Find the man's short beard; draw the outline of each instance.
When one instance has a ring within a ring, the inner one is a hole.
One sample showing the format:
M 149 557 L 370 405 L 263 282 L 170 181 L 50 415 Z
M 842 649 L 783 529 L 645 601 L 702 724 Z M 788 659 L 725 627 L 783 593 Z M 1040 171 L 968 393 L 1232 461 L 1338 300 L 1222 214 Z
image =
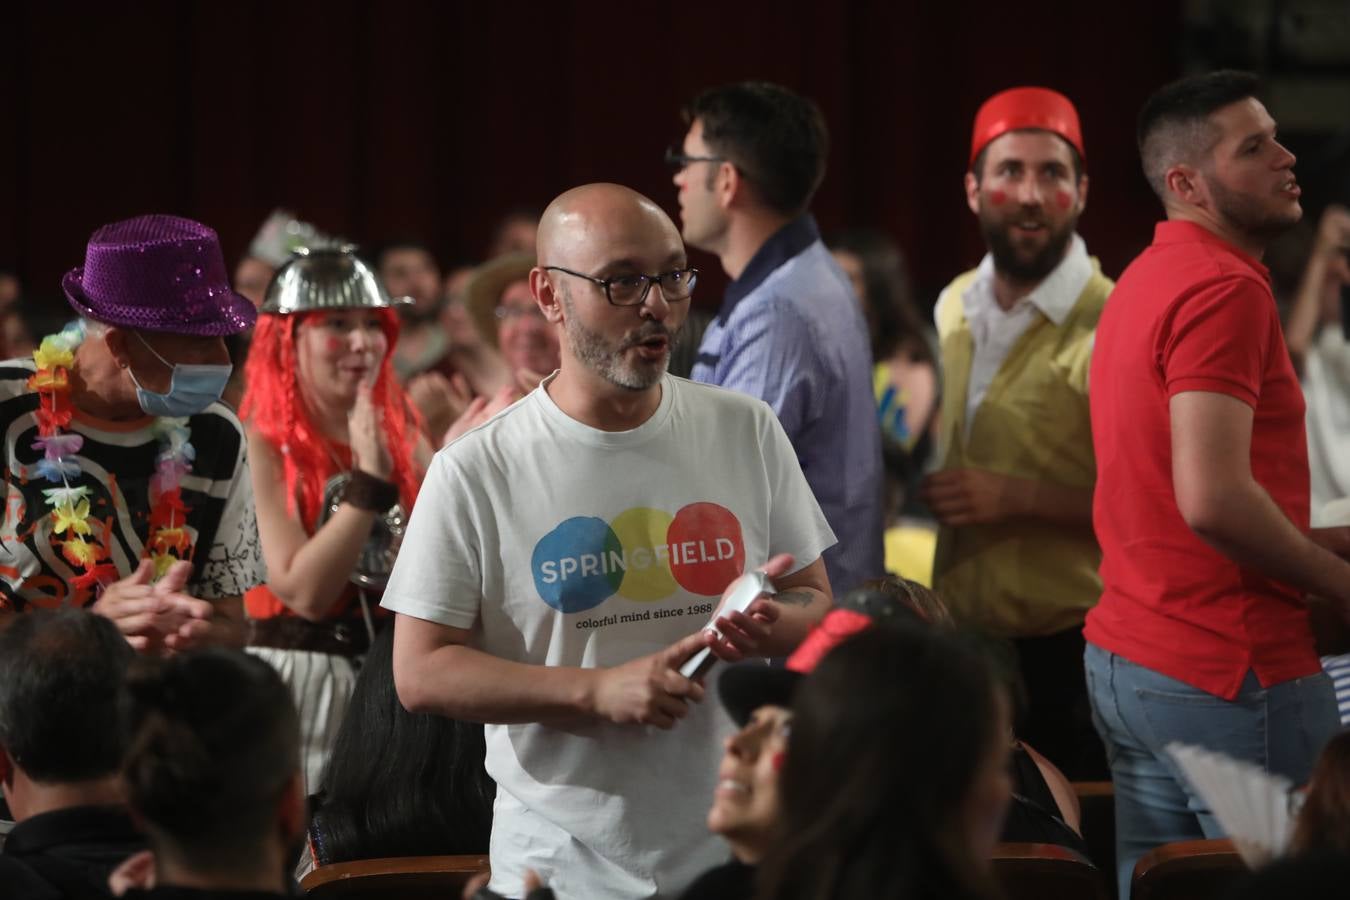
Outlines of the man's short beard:
M 440 317 L 442 310 L 442 306 L 438 305 L 429 309 L 421 309 L 415 304 L 409 304 L 398 308 L 399 316 L 408 326 L 419 327 L 437 321 Z
M 569 291 L 564 289 L 561 299 L 565 314 L 564 329 L 573 356 L 589 369 L 616 386 L 635 392 L 648 389 L 660 381 L 667 371 L 671 354 L 680 338 L 680 332 L 673 333 L 661 323 L 654 320 L 647 320 L 621 343 L 616 344 L 583 325 L 575 315 Z M 637 343 L 656 335 L 665 335 L 669 342 L 664 362 L 647 366 L 625 364 L 624 357 L 626 350 Z
M 1291 218 L 1278 216 L 1265 209 L 1259 201 L 1247 194 L 1230 190 L 1216 178 L 1209 176 L 1207 181 L 1215 203 L 1216 211 L 1222 219 L 1230 223 L 1243 233 L 1263 243 L 1270 241 L 1296 225 L 1301 218 L 1301 213 Z
M 1067 248 L 1076 230 L 1077 216 L 1068 220 L 1061 229 L 1048 231 L 1046 243 L 1035 255 L 1028 259 L 1020 255 L 1010 236 L 1011 225 L 990 221 L 982 214 L 979 218 L 982 233 L 994 261 L 996 270 L 1017 282 L 1026 283 L 1038 283 L 1051 273 L 1063 259 Z

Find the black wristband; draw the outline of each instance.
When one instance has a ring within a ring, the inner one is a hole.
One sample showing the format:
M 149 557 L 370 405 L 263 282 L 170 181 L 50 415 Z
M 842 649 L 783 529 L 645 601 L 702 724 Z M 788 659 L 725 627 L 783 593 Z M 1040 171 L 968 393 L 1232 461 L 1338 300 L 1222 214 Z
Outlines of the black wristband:
M 392 482 L 374 476 L 360 469 L 350 471 L 350 478 L 343 490 L 342 501 L 362 510 L 383 513 L 399 502 L 398 486 Z

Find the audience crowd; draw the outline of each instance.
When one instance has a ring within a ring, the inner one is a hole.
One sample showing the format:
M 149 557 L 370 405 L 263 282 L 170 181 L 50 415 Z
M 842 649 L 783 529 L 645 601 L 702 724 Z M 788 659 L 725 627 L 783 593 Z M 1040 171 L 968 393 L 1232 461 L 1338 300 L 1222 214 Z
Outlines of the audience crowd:
M 827 171 L 828 125 L 814 102 L 772 83 L 744 82 L 707 90 L 684 107 L 684 141 L 667 152 L 680 219 L 621 184 L 586 184 L 500 219 L 483 262 L 447 270 L 418 236 L 392 235 L 368 252 L 278 209 L 232 270 L 208 224 L 149 214 L 99 227 L 60 285 L 74 314 L 52 320 L 0 272 L 0 401 L 6 494 L 0 548 L 0 898 L 260 898 L 298 895 L 329 867 L 370 859 L 484 855 L 491 861 L 466 898 L 999 898 L 1001 845 L 1055 845 L 1127 900 L 1138 861 L 1163 844 L 1226 836 L 1206 796 L 1184 776 L 1168 747 L 1194 744 L 1282 776 L 1298 788 L 1295 830 L 1285 855 L 1235 886 L 1240 898 L 1338 895 L 1350 864 L 1350 520 L 1350 212 L 1324 197 L 1294 270 L 1266 250 L 1304 217 L 1304 198 L 1253 75 L 1219 70 L 1162 86 L 1138 113 L 1139 162 L 1163 209 L 1151 243 L 1122 273 L 1105 273 L 1077 231 L 1089 197 L 1089 141 L 1071 98 L 1045 87 L 1012 87 L 975 111 L 963 190 L 988 252 L 939 293 L 929 325 L 895 242 L 857 227 L 824 238 L 809 210 Z M 730 281 L 707 315 L 690 308 L 700 280 L 686 247 L 711 252 Z M 1112 796 L 1115 846 L 1094 842 L 1079 796 Z

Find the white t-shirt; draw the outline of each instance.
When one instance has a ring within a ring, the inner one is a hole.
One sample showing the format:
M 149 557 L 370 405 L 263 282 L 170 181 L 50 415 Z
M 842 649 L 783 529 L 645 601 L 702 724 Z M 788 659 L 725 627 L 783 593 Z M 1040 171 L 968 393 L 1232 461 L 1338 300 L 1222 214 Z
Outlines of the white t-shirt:
M 1327 504 L 1350 497 L 1350 344 L 1345 338 L 1338 323 L 1322 326 L 1305 355 L 1303 386 L 1307 405 L 1306 420 L 1309 456 L 1312 527 L 1325 527 L 1345 523 L 1335 521 L 1328 516 Z
M 766 403 L 737 393 L 666 375 L 658 409 L 643 425 L 621 434 L 595 430 L 568 417 L 542 387 L 438 453 L 424 482 L 382 604 L 399 613 L 475 631 L 476 647 L 501 658 L 543 666 L 610 667 L 659 650 L 704 626 L 729 580 L 780 552 L 790 552 L 802 566 L 835 542 L 778 421 Z M 524 870 L 533 867 L 563 898 L 674 897 L 700 872 L 726 859 L 726 846 L 705 828 L 724 737 L 732 730 L 710 684 L 707 698 L 671 730 L 596 722 L 563 728 L 538 724 L 487 726 L 487 769 L 498 784 L 491 848 L 494 891 L 520 897 Z

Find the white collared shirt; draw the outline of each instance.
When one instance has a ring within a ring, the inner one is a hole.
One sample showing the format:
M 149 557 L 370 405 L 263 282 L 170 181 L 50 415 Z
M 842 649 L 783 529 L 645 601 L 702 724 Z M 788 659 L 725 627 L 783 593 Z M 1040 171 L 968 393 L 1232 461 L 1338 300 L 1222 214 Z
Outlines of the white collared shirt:
M 994 264 L 992 256 L 987 253 L 979 265 L 975 279 L 962 297 L 965 315 L 973 339 L 973 356 L 968 381 L 965 422 L 970 423 L 989 386 L 1013 347 L 1026 330 L 1042 316 L 1059 326 L 1067 318 L 1092 275 L 1093 269 L 1083 239 L 1075 234 L 1063 259 L 1035 289 L 1017 301 L 1010 310 L 1004 311 L 994 295 Z M 935 312 L 935 318 L 941 319 L 940 309 Z

